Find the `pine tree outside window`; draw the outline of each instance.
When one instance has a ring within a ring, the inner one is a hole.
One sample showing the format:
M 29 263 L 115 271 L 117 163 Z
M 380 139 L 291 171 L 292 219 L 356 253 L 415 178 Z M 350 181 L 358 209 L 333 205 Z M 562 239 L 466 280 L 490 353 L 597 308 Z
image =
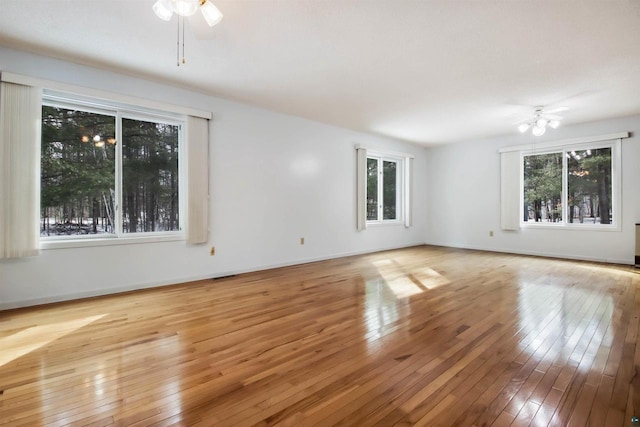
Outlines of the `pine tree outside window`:
M 619 187 L 620 177 L 619 142 L 599 145 L 579 145 L 544 153 L 524 153 L 522 157 L 522 177 L 521 224 L 525 226 L 559 226 L 609 228 L 619 228 Z
M 403 186 L 402 159 L 369 155 L 367 158 L 367 178 L 366 201 L 367 222 L 371 223 L 398 222 L 403 218 L 402 214 Z
M 40 234 L 42 238 L 93 238 L 118 237 L 134 233 L 158 234 L 175 233 L 181 230 L 180 170 L 181 122 L 149 114 L 58 102 L 45 98 L 42 110 Z

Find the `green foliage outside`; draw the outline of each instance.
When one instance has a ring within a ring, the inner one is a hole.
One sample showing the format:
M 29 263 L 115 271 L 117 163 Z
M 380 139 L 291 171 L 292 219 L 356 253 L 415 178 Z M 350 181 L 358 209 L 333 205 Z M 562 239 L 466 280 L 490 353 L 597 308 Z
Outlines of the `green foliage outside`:
M 383 220 L 391 220 L 396 219 L 396 193 L 397 189 L 396 187 L 397 181 L 396 177 L 397 169 L 397 163 L 395 162 L 383 161 Z
M 367 220 L 377 220 L 378 208 L 378 163 L 377 159 L 369 158 L 367 160 Z
M 584 150 L 569 153 L 567 157 L 569 174 L 568 181 L 569 223 L 578 222 L 582 223 L 588 221 L 595 223 L 610 224 L 611 220 L 612 172 L 611 167 L 612 163 L 611 148 Z
M 114 225 L 113 217 L 115 174 L 115 144 L 106 141 L 115 141 L 115 117 L 53 107 L 43 106 L 41 156 L 41 234 L 46 235 L 73 234 L 85 234 L 103 232 L 112 233 Z M 93 138 L 100 135 L 101 140 L 97 145 Z
M 41 188 L 41 235 L 54 235 L 114 233 L 116 220 L 116 147 L 119 142 L 115 139 L 116 118 L 112 116 L 56 107 L 44 106 L 42 123 Z M 122 119 L 123 134 L 122 157 L 122 212 L 124 232 L 141 232 L 175 230 L 179 229 L 178 170 L 178 126 L 139 120 Z
M 612 191 L 611 148 L 597 149 L 566 152 L 567 159 L 568 207 L 567 223 L 584 222 L 611 224 L 611 199 Z M 563 218 L 562 184 L 563 172 L 562 157 L 563 153 L 549 153 L 551 154 L 530 155 L 524 157 L 524 221 L 547 222 L 560 222 Z
M 550 153 L 552 154 L 533 155 L 524 157 L 524 221 L 534 220 L 536 222 L 545 221 L 556 222 L 562 220 L 562 153 Z

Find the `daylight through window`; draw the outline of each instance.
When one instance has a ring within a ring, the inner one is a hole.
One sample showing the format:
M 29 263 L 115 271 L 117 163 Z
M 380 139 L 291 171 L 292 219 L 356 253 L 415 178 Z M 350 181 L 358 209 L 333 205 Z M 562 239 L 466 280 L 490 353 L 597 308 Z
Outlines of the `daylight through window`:
M 523 156 L 523 222 L 529 224 L 545 224 L 610 225 L 615 224 L 614 185 L 617 180 L 614 171 L 614 150 L 616 146 L 612 144 L 608 146 L 592 147 L 587 146 L 565 149 L 561 151 L 541 154 L 527 154 Z
M 402 162 L 397 159 L 386 158 L 382 157 L 367 156 L 367 186 L 366 193 L 367 221 L 371 222 L 378 221 L 397 221 L 402 217 L 400 212 L 402 191 L 401 168 Z
M 168 232 L 180 230 L 179 175 L 179 152 L 181 129 L 180 122 L 172 122 L 149 115 L 131 114 L 116 109 L 111 111 L 88 107 L 45 102 L 42 109 L 40 236 L 118 236 L 125 233 Z

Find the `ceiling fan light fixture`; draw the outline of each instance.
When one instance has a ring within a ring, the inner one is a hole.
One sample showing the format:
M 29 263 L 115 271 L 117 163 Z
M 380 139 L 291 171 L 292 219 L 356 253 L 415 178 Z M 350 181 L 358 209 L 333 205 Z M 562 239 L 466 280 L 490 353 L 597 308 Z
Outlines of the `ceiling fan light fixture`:
M 179 16 L 178 23 L 176 60 L 177 66 L 186 63 L 184 53 L 184 35 L 185 21 L 184 17 L 189 17 L 194 15 L 199 8 L 202 15 L 209 27 L 213 27 L 221 20 L 223 16 L 219 9 L 213 4 L 211 0 L 156 0 L 152 7 L 152 9 L 158 18 L 165 21 L 170 21 L 174 12 Z M 182 59 L 180 59 L 180 45 L 182 41 Z
M 202 15 L 209 26 L 212 27 L 218 23 L 222 19 L 223 15 L 218 9 L 211 1 L 207 0 L 201 0 L 200 3 Z
M 518 122 L 517 128 L 520 133 L 525 133 L 529 128 L 534 136 L 541 136 L 546 133 L 547 127 L 554 129 L 558 128 L 563 117 L 548 114 L 544 109 L 544 106 L 536 106 L 534 109 L 532 119 L 526 122 Z M 566 110 L 563 106 L 563 111 Z
M 152 7 L 153 12 L 155 13 L 157 17 L 164 21 L 169 21 L 173 13 L 170 2 L 169 0 L 157 0 Z
M 518 126 L 518 131 L 522 133 L 526 132 L 529 129 L 530 125 L 529 123 L 523 123 Z
M 532 128 L 532 134 L 535 136 L 541 136 L 546 132 L 546 128 L 537 125 Z
M 172 11 L 181 16 L 190 16 L 194 14 L 197 10 L 198 6 L 198 0 L 170 0 Z

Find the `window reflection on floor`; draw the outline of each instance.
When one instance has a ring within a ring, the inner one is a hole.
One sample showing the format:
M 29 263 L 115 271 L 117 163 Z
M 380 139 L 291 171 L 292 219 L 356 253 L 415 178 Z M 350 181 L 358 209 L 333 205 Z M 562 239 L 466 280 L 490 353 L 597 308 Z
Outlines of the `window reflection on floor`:
M 411 314 L 411 297 L 424 293 L 451 282 L 448 279 L 429 267 L 411 268 L 411 274 L 403 273 L 402 263 L 394 259 L 383 259 L 372 262 L 380 276 L 365 281 L 365 306 L 363 314 L 366 327 L 366 335 L 371 351 L 379 344 L 376 340 L 392 332 L 398 333 L 397 323 Z
M 545 360 L 549 363 L 568 363 L 579 371 L 587 371 L 591 368 L 601 344 L 607 345 L 613 340 L 612 331 L 609 327 L 615 308 L 612 297 L 607 291 L 607 287 L 596 289 L 584 287 L 577 283 L 553 283 L 554 278 L 550 276 L 539 279 L 543 284 L 521 279 L 518 306 L 519 323 L 523 337 L 520 341 L 520 348 L 534 357 Z M 592 319 L 588 323 L 585 319 Z

